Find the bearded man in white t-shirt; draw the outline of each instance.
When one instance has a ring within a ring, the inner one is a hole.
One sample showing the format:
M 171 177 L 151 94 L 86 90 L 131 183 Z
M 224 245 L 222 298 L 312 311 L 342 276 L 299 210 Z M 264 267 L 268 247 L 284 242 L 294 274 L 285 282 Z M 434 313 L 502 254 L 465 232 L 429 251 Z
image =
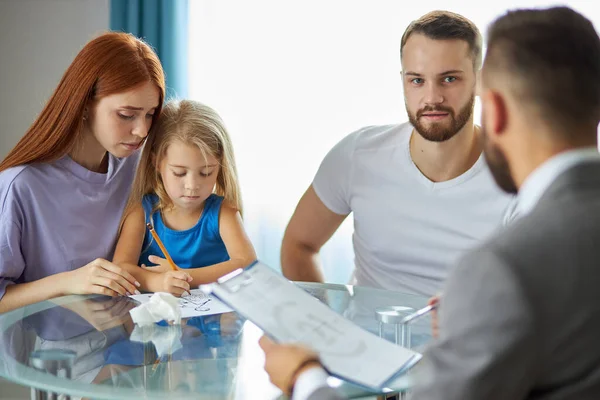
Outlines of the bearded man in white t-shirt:
M 480 128 L 474 124 L 473 115 L 477 76 L 482 61 L 481 34 L 472 22 L 458 14 L 436 10 L 410 23 L 401 40 L 402 76 L 406 108 L 410 122 L 398 125 L 366 127 L 345 137 L 325 157 L 311 185 L 302 197 L 286 230 L 282 246 L 281 262 L 284 275 L 291 280 L 323 282 L 323 277 L 318 262 L 318 252 L 351 212 L 354 219 L 355 284 L 429 296 L 436 294 L 441 288 L 450 267 L 460 255 L 485 239 L 509 220 L 512 198 L 497 187 L 483 157 Z

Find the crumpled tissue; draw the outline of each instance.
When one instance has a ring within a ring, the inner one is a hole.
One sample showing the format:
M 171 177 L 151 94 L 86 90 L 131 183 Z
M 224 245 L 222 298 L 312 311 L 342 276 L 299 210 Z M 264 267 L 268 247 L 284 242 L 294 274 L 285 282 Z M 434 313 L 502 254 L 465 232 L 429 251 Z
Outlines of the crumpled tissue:
M 181 312 L 178 298 L 168 293 L 157 292 L 150 297 L 149 301 L 134 308 L 129 311 L 132 318 L 133 322 L 141 327 L 153 324 L 163 320 L 177 324 L 181 324 Z
M 155 324 L 152 325 L 144 326 L 143 327 L 136 325 L 130 336 L 130 340 L 136 342 L 147 343 L 151 342 L 155 347 L 157 354 L 159 358 L 165 355 L 172 354 L 183 347 L 181 340 L 182 332 L 181 325 L 160 326 Z

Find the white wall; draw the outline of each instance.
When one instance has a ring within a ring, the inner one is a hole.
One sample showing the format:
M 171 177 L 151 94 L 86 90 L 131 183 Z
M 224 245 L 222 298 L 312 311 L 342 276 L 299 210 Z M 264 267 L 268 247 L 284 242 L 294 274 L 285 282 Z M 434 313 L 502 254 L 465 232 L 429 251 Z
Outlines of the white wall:
M 0 158 L 4 157 L 20 138 L 38 114 L 59 81 L 64 71 L 77 53 L 88 40 L 109 27 L 109 0 L 0 0 Z M 29 389 L 0 379 L 0 398 L 29 398 Z
M 85 43 L 97 34 L 109 28 L 109 0 L 0 0 L 0 158 L 4 157 L 25 132 L 40 111 L 62 76 L 62 74 Z

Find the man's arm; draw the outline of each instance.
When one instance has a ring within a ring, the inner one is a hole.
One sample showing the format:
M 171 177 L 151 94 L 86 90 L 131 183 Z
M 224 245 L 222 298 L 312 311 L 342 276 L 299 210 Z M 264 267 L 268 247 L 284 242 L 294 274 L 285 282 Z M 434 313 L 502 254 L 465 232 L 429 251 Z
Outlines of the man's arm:
M 323 276 L 318 263 L 318 254 L 322 246 L 328 241 L 344 220 L 347 215 L 336 214 L 324 205 L 315 192 L 311 185 L 300 200 L 284 234 L 281 253 L 282 272 L 288 279 L 298 281 L 323 282 Z
M 333 389 L 328 386 L 326 381 L 328 376 L 322 367 L 316 353 L 304 346 L 285 344 L 277 344 L 272 341 L 266 335 L 259 340 L 259 344 L 265 353 L 265 369 L 272 383 L 280 389 L 293 400 L 340 400 L 344 398 Z
M 450 276 L 440 303 L 440 337 L 427 351 L 419 368 L 418 383 L 413 396 L 414 400 L 470 400 L 483 399 L 492 400 L 525 398 L 535 378 L 535 361 L 538 356 L 536 343 L 542 338 L 536 337 L 532 309 L 520 283 L 505 260 L 488 250 L 479 250 L 464 257 Z

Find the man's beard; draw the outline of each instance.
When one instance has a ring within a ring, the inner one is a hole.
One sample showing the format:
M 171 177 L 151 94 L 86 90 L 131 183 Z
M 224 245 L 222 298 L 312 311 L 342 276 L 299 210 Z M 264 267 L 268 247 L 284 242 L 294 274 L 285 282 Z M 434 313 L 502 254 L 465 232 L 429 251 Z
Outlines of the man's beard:
M 426 140 L 434 142 L 441 142 L 446 141 L 453 137 L 462 129 L 472 116 L 474 108 L 475 95 L 473 94 L 468 102 L 460 111 L 456 117 L 452 108 L 441 106 L 434 106 L 436 107 L 427 106 L 417 111 L 416 115 L 412 114 L 407 108 L 407 113 L 411 124 L 420 135 Z M 447 122 L 433 123 L 426 127 L 421 123 L 421 118 L 423 113 L 436 112 L 447 112 L 451 120 L 450 126 L 446 127 Z
M 482 118 L 482 124 L 481 128 L 483 151 L 487 164 L 497 185 L 504 191 L 511 194 L 516 194 L 518 190 L 510 171 L 510 167 L 507 159 L 503 151 L 499 147 L 495 145 L 488 139 L 487 132 L 483 123 L 486 118 Z

